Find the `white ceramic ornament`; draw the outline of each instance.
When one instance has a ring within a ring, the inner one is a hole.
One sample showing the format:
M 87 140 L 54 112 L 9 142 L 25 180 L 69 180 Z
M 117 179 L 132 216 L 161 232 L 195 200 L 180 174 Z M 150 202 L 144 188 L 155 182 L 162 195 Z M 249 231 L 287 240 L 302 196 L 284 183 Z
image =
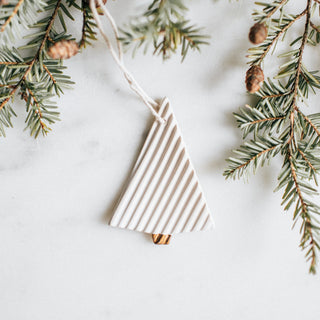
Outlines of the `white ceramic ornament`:
M 178 233 L 208 230 L 214 225 L 196 174 L 189 157 L 169 101 L 166 97 L 160 105 L 159 114 L 166 122 L 162 124 L 155 120 L 130 177 L 129 183 L 120 200 L 110 223 L 111 226 L 164 236 L 153 238 L 158 242 L 168 242 L 170 238 L 165 236 Z
M 213 222 L 210 214 L 194 169 L 192 165 L 170 104 L 167 98 L 163 99 L 160 105 L 146 94 L 125 66 L 123 59 L 123 54 L 119 37 L 119 33 L 115 21 L 101 0 L 90 0 L 90 7 L 99 30 L 104 39 L 113 58 L 123 73 L 131 88 L 142 100 L 152 113 L 155 119 L 139 157 L 131 174 L 129 183 L 120 200 L 110 223 L 111 226 L 148 233 L 152 234 L 154 244 L 168 244 L 172 234 L 206 230 L 212 228 Z M 96 6 L 97 1 L 103 13 L 110 23 L 117 43 L 117 51 L 113 46 L 103 28 Z

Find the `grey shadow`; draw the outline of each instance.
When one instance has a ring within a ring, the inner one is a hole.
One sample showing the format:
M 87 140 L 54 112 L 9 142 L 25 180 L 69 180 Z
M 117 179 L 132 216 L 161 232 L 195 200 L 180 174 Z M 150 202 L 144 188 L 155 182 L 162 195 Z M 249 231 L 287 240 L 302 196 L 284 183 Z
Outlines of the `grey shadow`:
M 133 158 L 132 165 L 129 170 L 126 177 L 125 181 L 121 187 L 117 190 L 113 200 L 108 206 L 105 210 L 102 216 L 102 222 L 105 223 L 109 224 L 110 221 L 112 217 L 114 211 L 120 200 L 120 198 L 127 187 L 130 181 L 132 171 L 139 156 L 146 139 L 154 122 L 154 117 L 150 117 L 147 124 L 145 129 L 141 136 L 141 141 Z M 160 99 L 156 99 L 156 103 L 160 103 L 162 99 L 158 98 Z M 149 239 L 149 237 L 146 233 L 146 237 L 148 237 Z
M 211 88 L 215 87 L 224 83 L 225 79 L 229 77 L 230 73 L 235 73 L 235 69 L 244 69 L 243 79 L 245 79 L 245 71 L 247 66 L 245 56 L 249 46 L 245 41 L 245 45 L 242 43 L 233 49 L 228 51 L 228 53 L 223 56 L 222 60 L 219 60 L 219 64 L 216 65 L 212 68 L 210 68 L 205 76 L 204 83 L 207 86 Z M 223 69 L 223 72 L 220 70 Z
M 130 181 L 132 171 L 138 158 L 144 143 L 154 120 L 151 116 L 150 118 L 147 127 L 141 136 L 141 141 L 134 156 L 133 157 L 132 165 L 131 165 L 130 169 L 127 174 L 123 184 L 118 189 L 115 194 L 114 198 L 104 211 L 101 220 L 104 224 L 107 223 L 108 225 L 112 217 L 114 211 L 120 200 L 120 198 L 128 185 Z

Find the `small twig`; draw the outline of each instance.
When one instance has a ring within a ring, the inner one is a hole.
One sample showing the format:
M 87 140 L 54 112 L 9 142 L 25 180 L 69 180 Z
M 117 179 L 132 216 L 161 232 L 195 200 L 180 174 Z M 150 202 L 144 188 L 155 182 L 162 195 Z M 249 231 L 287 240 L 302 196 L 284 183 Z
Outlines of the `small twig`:
M 11 14 L 2 26 L 0 30 L 0 32 L 3 32 L 7 26 L 11 21 L 16 14 L 17 14 L 19 9 L 22 4 L 23 4 L 24 0 L 19 0 Z
M 49 70 L 45 64 L 43 64 L 43 67 L 44 69 L 48 74 L 54 84 L 56 84 L 56 81 L 52 74 Z
M 35 106 L 36 104 L 37 110 L 34 112 L 38 115 L 39 119 L 42 129 L 43 129 L 47 126 L 43 123 L 42 118 L 43 116 L 42 115 L 41 108 L 39 103 L 33 92 L 28 88 L 27 89 L 29 93 L 33 99 L 34 101 Z
M 318 136 L 320 139 L 320 131 L 318 129 L 310 119 L 299 110 L 301 109 L 297 109 L 297 113 L 298 111 L 309 124 L 311 126 Z
M 307 10 L 302 11 L 300 14 L 296 16 L 294 20 L 291 21 L 273 38 L 271 42 L 265 50 L 263 54 L 261 56 L 257 62 L 257 64 L 261 64 L 262 61 L 265 57 L 275 42 L 280 38 L 282 34 L 292 26 L 294 22 L 295 22 L 302 17 L 307 13 Z
M 9 61 L 0 61 L 0 65 L 19 65 L 23 66 L 23 65 L 27 66 L 30 64 L 28 63 L 15 62 Z
M 257 158 L 258 158 L 265 153 L 273 150 L 279 146 L 277 145 L 274 146 L 269 148 L 265 150 L 264 150 L 257 154 L 249 160 L 243 164 L 237 167 L 232 170 L 230 170 L 230 175 L 234 173 L 234 172 L 239 170 L 243 168 L 244 167 L 248 166 L 249 164 L 250 163 L 256 159 Z
M 304 200 L 299 183 L 297 177 L 296 170 L 293 163 L 292 158 L 292 152 L 290 144 L 288 147 L 290 165 L 291 173 L 294 183 L 297 194 L 301 205 L 302 213 L 301 217 L 303 221 L 303 225 L 304 229 L 302 237 L 301 246 L 303 249 L 306 248 L 306 244 L 304 243 L 308 240 L 308 236 L 310 239 L 309 246 L 311 246 L 310 251 L 311 249 L 311 261 L 310 272 L 311 272 L 315 273 L 314 268 L 316 264 L 316 247 L 313 232 L 310 218 L 308 212 L 308 206 Z
M 305 46 L 307 42 L 309 27 L 311 15 L 311 8 L 312 0 L 308 0 L 306 11 L 307 15 L 305 26 L 305 30 L 303 35 L 301 44 L 299 52 L 299 56 L 297 64 L 297 68 L 295 81 L 293 89 L 293 101 L 292 103 L 293 107 L 296 107 L 297 95 L 299 86 L 299 82 L 301 71 L 303 54 Z
M 293 163 L 292 158 L 293 157 L 292 154 L 291 146 L 289 144 L 288 149 L 289 156 L 288 156 L 290 164 L 291 173 L 295 186 L 296 191 L 299 198 L 299 200 L 302 206 L 302 209 L 303 213 L 307 212 L 307 205 L 304 200 L 302 194 L 299 183 L 298 182 L 296 171 L 296 170 Z
M 283 93 L 271 95 L 266 96 L 262 96 L 261 99 L 268 99 L 275 98 L 291 94 L 293 92 L 291 89 L 290 91 Z
M 277 6 L 271 11 L 269 13 L 266 17 L 265 19 L 267 19 L 271 17 L 277 10 L 285 4 L 285 2 L 289 1 L 287 0 L 283 0 L 277 5 L 279 6 Z
M 311 16 L 311 10 L 312 0 L 308 0 L 307 3 L 306 13 L 307 13 L 304 33 L 302 37 L 302 40 L 299 52 L 299 56 L 297 64 L 297 68 L 293 90 L 292 111 L 291 109 L 290 120 L 291 133 L 288 148 L 288 158 L 290 162 L 291 173 L 294 183 L 295 187 L 301 206 L 302 212 L 301 217 L 303 220 L 304 230 L 301 244 L 302 248 L 306 247 L 305 241 L 310 237 L 310 242 L 309 244 L 311 252 L 311 264 L 310 271 L 313 272 L 316 261 L 316 248 L 314 240 L 313 232 L 310 218 L 308 214 L 308 206 L 304 200 L 302 194 L 301 189 L 298 182 L 296 171 L 292 159 L 293 155 L 291 142 L 293 141 L 294 137 L 295 113 L 300 111 L 297 105 L 298 92 L 299 88 L 299 82 L 301 73 L 303 53 L 307 42 L 310 22 Z M 307 160 L 303 153 L 298 149 L 300 153 L 309 165 L 313 168 L 312 164 Z M 318 131 L 310 121 L 310 125 L 318 132 Z
M 14 85 L 0 84 L 0 87 L 10 88 L 14 88 L 16 86 Z
M 86 7 L 88 3 L 86 0 L 83 0 L 81 1 L 82 7 L 83 20 L 82 27 L 82 34 L 79 46 L 79 48 L 81 48 L 85 46 L 86 36 L 86 31 L 85 33 L 86 25 Z
M 280 116 L 278 117 L 270 117 L 272 118 L 261 119 L 250 122 L 250 124 L 254 124 L 263 122 L 267 121 L 271 121 L 276 120 L 285 119 L 285 116 Z
M 310 21 L 310 25 L 313 29 L 319 33 L 320 33 L 320 28 L 315 25 L 312 21 Z
M 307 43 L 309 27 L 311 16 L 311 8 L 312 0 L 308 0 L 307 5 L 307 7 L 305 11 L 306 13 L 306 20 L 304 33 L 302 37 L 301 45 L 299 51 L 299 55 L 297 63 L 297 67 L 295 76 L 295 80 L 293 88 L 293 92 L 292 109 L 290 115 L 290 138 L 288 142 L 289 143 L 294 142 L 294 134 L 295 116 L 295 112 L 299 110 L 297 105 L 297 101 L 299 85 L 300 75 L 301 75 L 302 61 L 304 51 L 306 43 Z
M 302 158 L 306 161 L 310 168 L 314 171 L 316 171 L 316 170 L 309 160 L 307 158 L 303 151 L 299 148 L 298 147 L 298 152 L 301 154 Z

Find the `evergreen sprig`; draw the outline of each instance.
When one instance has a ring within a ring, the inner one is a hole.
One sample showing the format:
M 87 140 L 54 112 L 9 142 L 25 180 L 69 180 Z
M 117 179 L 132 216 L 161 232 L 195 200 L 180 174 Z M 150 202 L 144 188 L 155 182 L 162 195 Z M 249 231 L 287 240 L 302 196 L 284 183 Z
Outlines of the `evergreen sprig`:
M 59 113 L 53 109 L 57 108 L 49 99 L 53 97 L 54 93 L 58 95 L 63 92 L 63 87 L 68 87 L 72 82 L 69 77 L 63 74 L 63 67 L 61 61 L 51 60 L 46 53 L 47 48 L 52 44 L 63 39 L 68 39 L 71 37 L 66 32 L 66 28 L 65 17 L 74 19 L 69 11 L 69 7 L 73 5 L 73 1 L 51 0 L 41 9 L 44 16 L 33 22 L 30 28 L 36 31 L 24 37 L 30 41 L 19 49 L 15 48 L 2 47 L 0 58 L 0 73 L 1 77 L 0 98 L 0 115 L 2 120 L 0 124 L 1 134 L 5 135 L 4 127 L 12 126 L 11 118 L 15 115 L 12 106 L 12 100 L 17 93 L 26 103 L 27 118 L 26 119 L 26 127 L 30 129 L 30 134 L 36 137 L 41 133 L 44 135 L 50 130 L 50 125 L 59 119 Z M 31 56 L 23 56 L 22 51 L 27 48 L 33 52 Z M 14 24 L 10 22 L 7 26 L 8 30 L 14 27 Z
M 132 47 L 133 55 L 139 47 L 144 46 L 144 53 L 153 44 L 153 53 L 162 55 L 163 59 L 169 58 L 173 54 L 180 48 L 180 51 L 183 61 L 190 49 L 199 50 L 201 45 L 208 44 L 207 40 L 208 36 L 202 33 L 202 29 L 197 27 L 184 17 L 187 11 L 186 7 L 183 0 L 154 0 L 147 10 L 143 13 L 142 18 L 135 18 L 126 28 L 121 30 L 123 36 L 119 38 L 126 47 Z
M 272 1 L 268 3 L 256 3 L 263 9 L 254 11 L 254 18 L 257 22 L 266 24 L 268 28 L 268 36 L 264 42 L 258 46 L 249 49 L 250 64 L 261 66 L 263 61 L 276 46 L 278 41 L 285 36 L 295 22 L 303 18 L 305 19 L 304 28 L 302 34 L 289 44 L 289 49 L 278 58 L 286 58 L 287 62 L 281 65 L 275 80 L 267 79 L 256 94 L 258 101 L 254 107 L 248 106 L 242 108 L 235 115 L 239 127 L 243 132 L 244 139 L 252 136 L 251 140 L 235 151 L 235 156 L 229 159 L 229 168 L 223 173 L 228 178 L 247 177 L 249 173 L 255 170 L 277 155 L 281 155 L 283 159 L 283 165 L 278 177 L 278 183 L 276 190 L 283 190 L 283 204 L 285 211 L 294 208 L 293 216 L 294 224 L 299 223 L 301 236 L 300 246 L 305 252 L 306 258 L 310 265 L 309 271 L 315 274 L 320 250 L 320 207 L 311 200 L 318 195 L 317 186 L 317 178 L 320 168 L 320 114 L 305 115 L 301 108 L 303 103 L 308 99 L 310 92 L 315 93 L 320 87 L 320 78 L 315 71 L 309 71 L 303 60 L 304 52 L 307 45 L 317 45 L 320 41 L 319 28 L 312 21 L 312 14 L 317 6 L 319 7 L 319 1 L 313 0 L 305 0 L 306 6 L 302 12 L 295 14 L 285 12 L 285 6 L 290 0 L 284 1 Z
M 91 45 L 92 41 L 98 40 L 97 39 L 97 34 L 95 30 L 96 26 L 96 24 L 93 18 L 93 15 L 90 8 L 89 2 L 87 0 L 83 0 L 81 1 L 82 5 L 83 20 L 82 29 L 82 36 L 79 44 L 80 48 L 84 47 L 84 49 L 87 45 Z
M 42 12 L 46 5 L 45 1 L 39 0 L 14 0 L 5 5 L 0 5 L 0 43 L 6 43 L 13 42 L 16 40 L 23 30 L 28 29 L 29 25 L 34 23 L 38 16 L 39 12 Z

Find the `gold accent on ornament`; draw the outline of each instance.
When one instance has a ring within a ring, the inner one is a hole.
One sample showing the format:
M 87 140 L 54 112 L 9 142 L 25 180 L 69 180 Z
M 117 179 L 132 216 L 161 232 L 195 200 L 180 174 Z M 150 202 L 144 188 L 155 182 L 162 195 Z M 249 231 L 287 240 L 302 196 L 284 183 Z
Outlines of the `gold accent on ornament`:
M 170 243 L 171 235 L 157 234 L 152 234 L 152 237 L 154 244 L 161 245 L 168 245 Z

